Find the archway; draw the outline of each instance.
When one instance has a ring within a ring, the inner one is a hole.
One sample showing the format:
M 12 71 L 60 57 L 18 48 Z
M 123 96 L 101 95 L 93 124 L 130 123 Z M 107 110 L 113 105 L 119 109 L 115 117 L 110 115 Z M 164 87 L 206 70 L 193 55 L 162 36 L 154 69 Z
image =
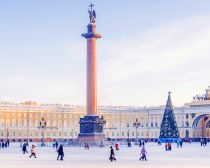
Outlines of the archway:
M 210 131 L 208 127 L 206 126 L 209 126 L 210 124 L 210 114 L 204 114 L 197 116 L 195 120 L 193 122 L 192 126 L 194 138 L 209 138 L 210 136 Z M 209 125 L 208 124 L 209 122 Z

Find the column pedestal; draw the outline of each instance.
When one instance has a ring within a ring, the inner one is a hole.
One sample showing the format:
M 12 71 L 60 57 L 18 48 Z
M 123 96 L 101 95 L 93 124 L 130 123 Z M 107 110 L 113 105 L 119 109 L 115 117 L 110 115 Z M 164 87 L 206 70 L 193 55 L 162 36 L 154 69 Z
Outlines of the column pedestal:
M 78 138 L 79 144 L 83 144 L 88 142 L 89 144 L 94 145 L 100 145 L 104 143 L 105 139 L 105 134 L 103 132 L 103 126 L 105 121 L 104 120 L 101 116 L 101 118 L 98 116 L 85 116 L 82 118 L 80 118 L 80 132 L 78 136 Z

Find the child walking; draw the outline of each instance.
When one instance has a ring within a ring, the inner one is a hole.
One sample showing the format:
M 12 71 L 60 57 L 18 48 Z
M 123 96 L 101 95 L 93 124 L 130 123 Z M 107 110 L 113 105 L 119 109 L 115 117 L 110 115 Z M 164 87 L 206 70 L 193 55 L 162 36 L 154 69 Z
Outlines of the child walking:
M 29 157 L 31 158 L 33 155 L 35 159 L 36 157 L 36 146 L 34 145 L 32 145 L 31 151 L 31 155 Z

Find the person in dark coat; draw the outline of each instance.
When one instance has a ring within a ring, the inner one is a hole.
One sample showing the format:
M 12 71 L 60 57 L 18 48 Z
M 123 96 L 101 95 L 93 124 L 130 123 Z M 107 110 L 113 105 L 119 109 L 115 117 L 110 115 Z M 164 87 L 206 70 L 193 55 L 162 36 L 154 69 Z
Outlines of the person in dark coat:
M 109 160 L 112 162 L 113 160 L 116 161 L 115 154 L 114 153 L 114 149 L 112 147 L 111 145 L 110 150 L 111 148 Z
M 28 153 L 27 148 L 27 144 L 25 142 L 22 146 L 22 148 L 23 154 Z
M 64 154 L 63 147 L 62 143 L 57 151 L 58 153 L 57 161 L 58 159 L 59 161 L 59 156 L 61 161 L 62 159 L 63 161 Z
M 140 139 L 139 146 L 140 148 L 142 145 L 142 141 Z
M 58 142 L 56 140 L 55 146 L 57 150 L 58 147 Z
M 171 151 L 172 149 L 171 143 L 168 143 L 168 150 Z
M 8 147 L 9 147 L 10 142 L 8 138 L 6 142 Z
M 180 146 L 182 149 L 183 142 L 184 141 L 180 140 Z

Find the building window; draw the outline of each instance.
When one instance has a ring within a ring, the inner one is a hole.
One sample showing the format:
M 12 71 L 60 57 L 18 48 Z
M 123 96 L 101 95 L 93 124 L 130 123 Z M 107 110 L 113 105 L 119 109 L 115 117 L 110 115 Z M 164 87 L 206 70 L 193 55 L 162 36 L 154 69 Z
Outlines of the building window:
M 56 125 L 56 121 L 54 119 L 53 121 L 53 125 L 55 128 Z
M 155 126 L 158 127 L 158 123 L 156 122 L 155 121 Z
M 16 127 L 16 120 L 14 118 L 12 121 L 12 127 Z
M 24 123 L 24 127 L 27 127 L 27 120 L 25 118 Z
M 47 120 L 46 123 L 49 128 L 50 126 L 50 120 Z
M 64 125 L 65 129 L 67 126 L 67 122 L 68 121 L 64 120 Z
M 18 127 L 22 127 L 22 120 L 18 120 Z

